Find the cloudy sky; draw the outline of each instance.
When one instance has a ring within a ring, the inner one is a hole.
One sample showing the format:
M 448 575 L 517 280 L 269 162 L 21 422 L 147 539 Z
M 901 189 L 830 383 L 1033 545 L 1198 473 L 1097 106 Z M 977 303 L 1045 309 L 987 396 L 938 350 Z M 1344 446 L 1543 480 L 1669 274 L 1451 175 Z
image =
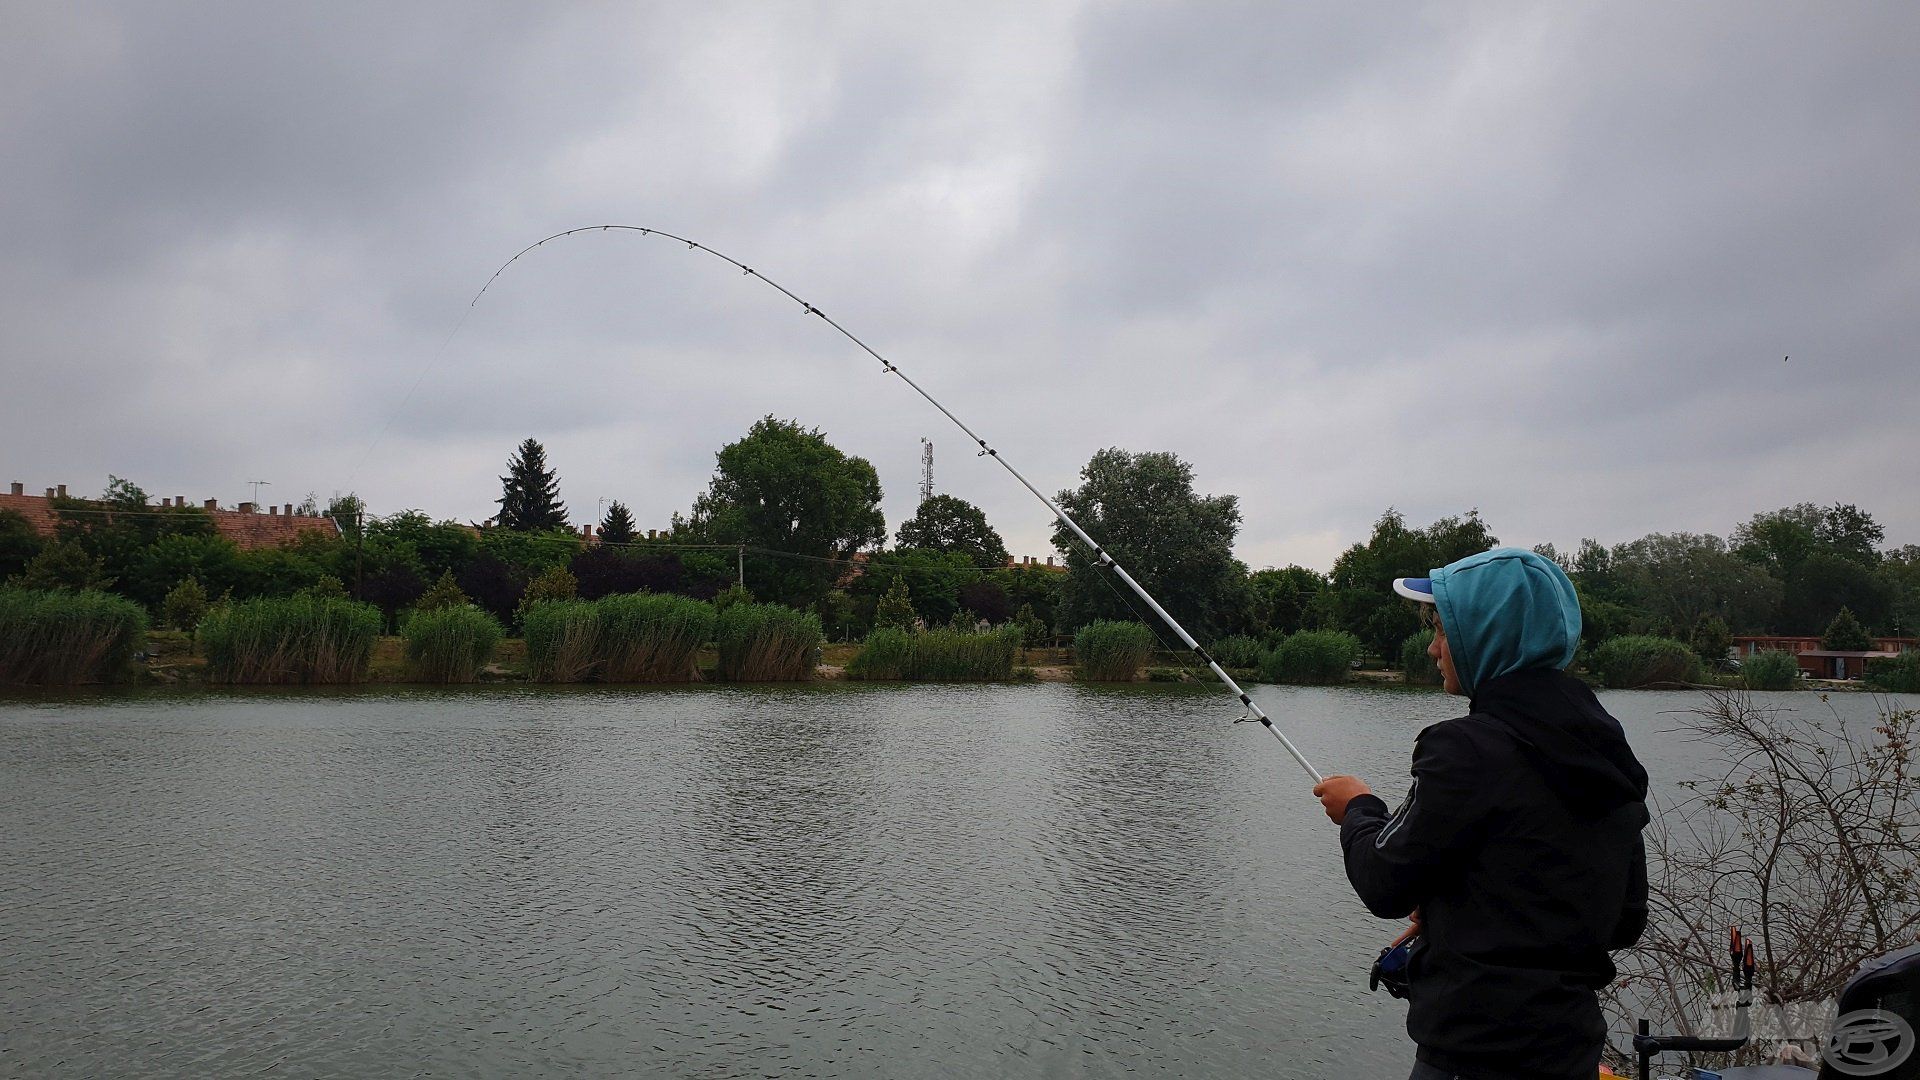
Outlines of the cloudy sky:
M 0 2 L 0 468 L 9 480 L 95 493 L 114 472 L 158 495 L 240 502 L 259 478 L 273 503 L 355 489 L 377 513 L 412 508 L 467 521 L 488 517 L 507 455 L 527 435 L 545 442 L 577 521 L 615 497 L 658 526 L 705 487 L 715 451 L 765 413 L 802 420 L 878 466 L 892 526 L 913 512 L 922 436 L 935 440 L 937 488 L 981 504 L 1017 553 L 1047 552 L 1047 512 L 876 364 L 762 285 L 669 242 L 616 233 L 576 236 L 521 259 L 469 313 L 468 299 L 509 254 L 552 231 L 609 221 L 670 229 L 742 258 L 830 313 L 930 388 L 1048 492 L 1070 485 L 1096 449 L 1171 450 L 1193 464 L 1201 490 L 1241 496 L 1248 563 L 1325 567 L 1390 504 L 1418 523 L 1476 506 L 1507 543 L 1622 541 L 1653 531 L 1726 531 L 1755 511 L 1801 501 L 1856 503 L 1879 516 L 1892 543 L 1919 543 L 1920 9 L 1908 4 L 1201 5 L 1189 4 L 90 4 Z

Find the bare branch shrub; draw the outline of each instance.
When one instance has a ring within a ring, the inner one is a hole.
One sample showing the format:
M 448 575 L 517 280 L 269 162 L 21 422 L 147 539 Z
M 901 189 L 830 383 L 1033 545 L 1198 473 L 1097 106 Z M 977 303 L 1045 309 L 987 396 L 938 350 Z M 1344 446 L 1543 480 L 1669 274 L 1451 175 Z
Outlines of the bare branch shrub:
M 1757 943 L 1756 1003 L 1793 1003 L 1833 999 L 1862 961 L 1920 941 L 1920 797 L 1915 791 L 1912 758 L 1920 711 L 1881 707 L 1877 725 L 1850 724 L 1828 705 L 1824 715 L 1802 715 L 1759 703 L 1742 690 L 1708 689 L 1706 705 L 1685 717 L 1684 732 L 1718 750 L 1710 776 L 1681 784 L 1689 793 L 1671 806 L 1656 801 L 1647 834 L 1650 921 L 1640 945 L 1616 957 L 1622 976 L 1604 999 L 1618 1040 L 1637 1016 L 1648 1016 L 1659 1030 L 1696 1034 L 1700 1002 L 1723 986 L 1729 927 L 1737 924 Z M 1768 1059 L 1773 1048 L 1756 1044 L 1736 1055 L 1742 1063 Z M 1610 1048 L 1625 1061 L 1623 1040 Z

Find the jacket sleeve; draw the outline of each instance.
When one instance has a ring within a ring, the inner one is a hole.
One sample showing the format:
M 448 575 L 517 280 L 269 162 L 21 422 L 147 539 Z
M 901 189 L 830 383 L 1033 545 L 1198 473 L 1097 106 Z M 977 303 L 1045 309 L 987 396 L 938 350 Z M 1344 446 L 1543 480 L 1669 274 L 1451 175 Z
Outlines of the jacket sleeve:
M 1382 801 L 1367 795 L 1352 799 L 1340 832 L 1346 872 L 1360 899 L 1377 918 L 1403 918 L 1433 893 L 1435 882 L 1480 823 L 1489 806 L 1476 762 L 1478 757 L 1465 737 L 1449 722 L 1425 729 L 1416 744 L 1412 767 L 1413 783 L 1403 804 L 1389 817 Z
M 1629 869 L 1629 878 L 1620 918 L 1608 945 L 1610 951 L 1628 948 L 1636 944 L 1644 932 L 1648 919 L 1648 882 L 1644 839 L 1636 836 L 1633 857 Z

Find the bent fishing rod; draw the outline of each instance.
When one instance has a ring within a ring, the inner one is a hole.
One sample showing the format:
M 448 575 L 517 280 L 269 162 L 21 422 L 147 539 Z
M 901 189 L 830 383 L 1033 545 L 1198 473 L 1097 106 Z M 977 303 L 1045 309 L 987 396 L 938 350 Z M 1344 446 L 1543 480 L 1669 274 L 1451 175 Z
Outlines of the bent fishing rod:
M 1051 498 L 1038 489 L 969 426 L 897 366 L 820 309 L 756 269 L 699 242 L 658 229 L 620 224 L 578 227 L 556 233 L 522 249 L 500 266 L 469 302 L 469 310 L 473 309 L 495 281 L 520 258 L 552 241 L 582 233 L 618 231 L 671 240 L 718 259 L 767 284 L 800 306 L 803 314 L 817 317 L 879 363 L 884 374 L 894 375 L 945 416 L 979 448 L 979 455 L 991 458 L 1047 507 L 1054 517 L 1094 553 L 1098 564 L 1117 575 L 1239 699 L 1248 712 L 1238 722 L 1259 722 L 1316 782 L 1324 779 L 1303 754 L 1224 669 L 1142 585 Z

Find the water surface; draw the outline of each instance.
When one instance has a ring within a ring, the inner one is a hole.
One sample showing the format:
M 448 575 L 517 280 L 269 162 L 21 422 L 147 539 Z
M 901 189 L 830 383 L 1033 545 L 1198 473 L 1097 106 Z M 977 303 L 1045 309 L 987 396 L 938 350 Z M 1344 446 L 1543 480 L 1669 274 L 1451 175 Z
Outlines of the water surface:
M 1409 1068 L 1402 1004 L 1364 989 L 1368 960 L 1396 929 L 1370 918 L 1344 883 L 1335 838 L 1292 760 L 1215 687 L 870 687 L 840 684 L 805 688 L 137 693 L 0 701 L 0 933 L 8 944 L 0 979 L 0 1074 L 42 1076 L 427 1075 L 1391 1077 Z M 1437 692 L 1264 687 L 1254 693 L 1324 772 L 1358 771 L 1396 802 L 1415 731 L 1460 709 Z M 1707 751 L 1670 733 L 1694 694 L 1609 695 L 1662 788 L 1700 769 Z M 1814 694 L 1778 695 L 1792 709 L 1827 709 Z M 1869 716 L 1874 700 L 1855 694 L 1832 706 Z

